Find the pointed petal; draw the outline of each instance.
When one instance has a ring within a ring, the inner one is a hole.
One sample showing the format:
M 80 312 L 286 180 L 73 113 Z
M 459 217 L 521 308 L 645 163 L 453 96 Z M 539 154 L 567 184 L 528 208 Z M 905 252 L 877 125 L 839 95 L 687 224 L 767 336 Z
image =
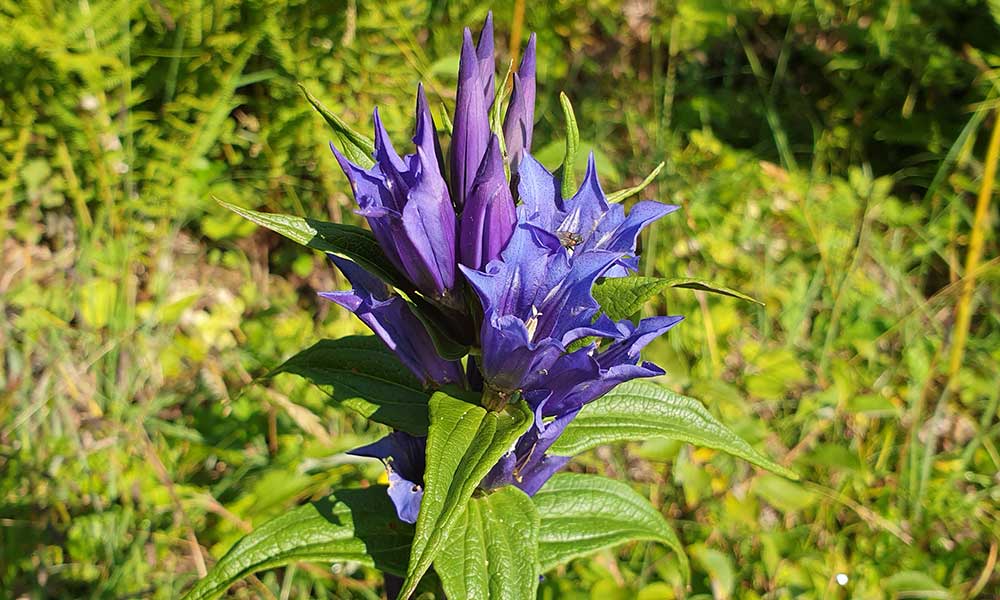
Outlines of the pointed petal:
M 354 287 L 351 291 L 327 292 L 318 294 L 350 310 L 376 334 L 398 357 L 410 370 L 426 384 L 462 383 L 464 379 L 461 363 L 457 361 L 447 361 L 438 355 L 431 338 L 424 325 L 411 310 L 407 302 L 398 296 L 390 294 L 384 284 L 365 272 L 353 262 L 340 257 L 333 257 L 335 263 L 344 273 Z
M 512 172 L 519 173 L 519 166 L 524 154 L 530 152 L 533 132 L 535 96 L 536 92 L 535 65 L 535 54 L 536 36 L 532 32 L 518 71 L 513 75 L 514 85 L 511 101 L 506 112 L 503 125 L 504 137 Z
M 488 144 L 489 132 L 487 109 L 483 100 L 482 85 L 478 63 L 469 30 L 465 29 L 460 63 L 454 127 L 450 155 L 453 199 L 457 208 L 461 210 L 470 191 L 477 171 Z
M 488 109 L 493 103 L 495 94 L 494 85 L 495 66 L 494 49 L 494 33 L 493 12 L 489 11 L 482 28 L 477 42 L 476 51 L 480 81 L 483 87 L 484 104 Z
M 488 149 L 479 169 L 470 194 L 462 213 L 460 233 L 460 254 L 462 263 L 473 269 L 483 269 L 488 262 L 498 257 L 513 233 L 516 220 L 514 201 L 507 184 L 498 137 L 493 135 Z

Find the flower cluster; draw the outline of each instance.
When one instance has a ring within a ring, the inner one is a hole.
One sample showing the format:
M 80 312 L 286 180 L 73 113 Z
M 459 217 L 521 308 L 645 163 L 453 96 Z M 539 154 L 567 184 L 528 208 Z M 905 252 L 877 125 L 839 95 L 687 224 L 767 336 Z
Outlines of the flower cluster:
M 489 115 L 506 96 L 496 92 L 492 20 L 489 16 L 475 45 L 470 31 L 465 29 L 460 61 L 453 131 L 446 164 L 424 90 L 417 88 L 414 153 L 399 157 L 375 110 L 373 166 L 363 169 L 332 148 L 351 184 L 358 206 L 387 258 L 459 338 L 464 335 L 472 348 L 465 361 L 444 359 L 437 351 L 431 335 L 409 301 L 354 263 L 342 258 L 332 258 L 353 289 L 321 294 L 358 315 L 430 389 L 453 384 L 481 394 L 483 406 L 496 411 L 520 396 L 535 411 L 534 424 L 480 484 L 485 490 L 512 484 L 533 495 L 570 458 L 548 454 L 548 449 L 583 407 L 626 380 L 663 374 L 658 366 L 640 360 L 640 349 L 680 321 L 680 316 L 614 321 L 602 312 L 591 291 L 598 277 L 623 276 L 637 267 L 636 244 L 641 229 L 677 208 L 649 200 L 635 204 L 627 214 L 621 204 L 609 203 L 599 183 L 592 155 L 581 188 L 570 198 L 562 197 L 559 180 L 531 156 L 535 92 L 535 38 L 532 34 L 514 80 L 501 131 L 491 131 Z M 400 431 L 352 453 L 383 459 L 389 473 L 389 492 L 402 521 L 415 522 L 422 496 L 425 440 Z

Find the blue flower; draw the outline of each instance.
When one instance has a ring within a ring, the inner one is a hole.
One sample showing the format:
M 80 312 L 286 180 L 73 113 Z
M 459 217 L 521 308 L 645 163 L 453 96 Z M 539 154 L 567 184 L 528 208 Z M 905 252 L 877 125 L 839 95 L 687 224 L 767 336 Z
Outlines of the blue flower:
M 511 172 L 516 175 L 522 157 L 531 150 L 534 118 L 534 109 L 536 89 L 536 36 L 532 32 L 519 67 L 513 75 L 513 91 L 503 124 L 503 131 Z
M 593 320 L 600 308 L 590 292 L 594 282 L 620 258 L 620 254 L 597 250 L 571 257 L 556 237 L 527 223 L 521 222 L 499 258 L 489 263 L 484 272 L 459 266 L 481 300 L 484 316 L 481 331 L 481 355 L 479 364 L 488 391 L 508 400 L 531 377 L 545 372 L 571 343 L 585 336 L 611 336 L 618 333 L 614 325 L 608 318 Z M 519 221 L 525 212 L 519 210 Z
M 321 297 L 328 299 L 351 311 L 375 333 L 425 385 L 461 384 L 464 380 L 462 366 L 459 361 L 448 361 L 439 356 L 423 323 L 414 315 L 406 301 L 398 295 L 392 294 L 385 284 L 350 260 L 331 255 L 331 259 L 343 273 L 353 287 L 353 290 L 320 293 Z
M 415 153 L 401 158 L 395 151 L 376 110 L 374 114 L 375 143 L 374 164 L 370 169 L 363 169 L 346 158 L 331 143 L 331 148 L 350 182 L 359 206 L 357 213 L 365 217 L 376 239 L 387 257 L 424 295 L 444 306 L 455 308 L 461 306 L 460 294 L 455 293 L 457 220 L 438 160 L 438 148 L 434 124 L 422 86 L 418 90 L 416 112 Z
M 552 475 L 568 462 L 570 457 L 551 455 L 546 452 L 586 404 L 600 397 L 619 384 L 637 378 L 663 375 L 664 371 L 654 364 L 640 361 L 640 352 L 643 347 L 681 321 L 683 317 L 653 317 L 642 320 L 637 327 L 625 319 L 617 324 L 619 335 L 603 342 L 600 351 L 595 343 L 560 356 L 544 374 L 538 374 L 527 383 L 522 393 L 525 399 L 535 412 L 535 424 L 490 472 L 482 484 L 487 488 L 494 488 L 509 484 L 517 486 L 530 495 L 534 494 Z
M 608 203 L 599 185 L 592 155 L 580 190 L 568 201 L 561 198 L 554 178 L 528 153 L 521 162 L 519 191 L 522 203 L 517 210 L 518 224 L 510 241 L 497 260 L 490 261 L 482 272 L 465 266 L 459 266 L 480 298 L 484 314 L 481 333 L 482 354 L 480 364 L 488 391 L 506 399 L 533 380 L 547 375 L 558 357 L 564 355 L 570 343 L 587 336 L 619 338 L 623 324 L 616 324 L 602 314 L 590 291 L 595 280 L 636 266 L 635 246 L 641 228 L 677 208 L 655 202 L 639 202 L 627 216 L 621 205 Z
M 449 153 L 453 199 L 458 210 L 462 210 L 471 191 L 481 162 L 486 152 L 490 136 L 488 111 L 493 101 L 494 58 L 493 54 L 492 15 L 489 15 L 481 33 L 478 48 L 473 45 L 469 28 L 464 29 L 463 42 L 460 58 L 456 104 L 451 145 Z
M 474 46 L 470 30 L 464 29 L 452 139 L 449 154 L 449 180 L 445 180 L 439 142 L 422 87 L 418 89 L 415 153 L 401 157 L 394 150 L 376 109 L 374 166 L 364 170 L 334 151 L 354 190 L 360 209 L 389 260 L 409 279 L 419 293 L 446 310 L 454 325 L 478 333 L 478 345 L 465 362 L 444 360 L 437 353 L 428 331 L 405 299 L 392 293 L 383 282 L 346 259 L 331 257 L 352 284 L 353 290 L 321 294 L 354 312 L 431 388 L 453 383 L 482 393 L 482 405 L 495 411 L 521 396 L 535 412 L 534 424 L 480 483 L 486 490 L 512 484 L 533 495 L 570 457 L 549 454 L 550 447 L 587 404 L 625 381 L 664 374 L 656 364 L 641 361 L 641 349 L 682 320 L 669 316 L 614 322 L 602 311 L 591 292 L 597 278 L 626 275 L 637 268 L 636 244 L 642 229 L 678 207 L 651 201 L 636 202 L 628 213 L 620 203 L 609 203 L 600 186 L 592 153 L 580 189 L 570 198 L 562 198 L 560 181 L 531 156 L 535 92 L 535 38 L 532 34 L 518 70 L 502 128 L 517 194 L 508 182 L 499 138 L 491 130 L 488 114 L 495 100 L 493 19 L 490 13 Z M 398 431 L 351 454 L 381 458 L 388 471 L 390 495 L 403 522 L 415 523 L 422 497 L 426 439 Z M 467 306 L 464 285 L 469 283 L 482 309 Z
M 459 252 L 461 264 L 474 269 L 481 269 L 489 262 L 498 257 L 512 235 L 516 221 L 515 204 L 506 177 L 498 138 L 493 134 L 486 154 L 478 171 L 461 217 L 460 226 Z
M 388 493 L 396 509 L 401 521 L 412 524 L 416 522 L 423 494 L 424 481 L 426 438 L 414 436 L 403 432 L 393 432 L 374 443 L 349 451 L 348 454 L 381 459 L 385 465 L 388 477 Z
M 638 260 L 635 254 L 639 233 L 652 222 L 678 209 L 678 207 L 653 201 L 641 201 L 636 203 L 627 215 L 621 203 L 608 203 L 598 180 L 594 156 L 591 152 L 583 182 L 575 195 L 568 200 L 561 197 L 559 181 L 530 155 L 525 155 L 519 169 L 519 195 L 527 222 L 557 236 L 570 251 L 578 253 L 593 250 L 604 250 L 623 254 L 617 266 L 604 276 L 623 276 L 637 268 Z

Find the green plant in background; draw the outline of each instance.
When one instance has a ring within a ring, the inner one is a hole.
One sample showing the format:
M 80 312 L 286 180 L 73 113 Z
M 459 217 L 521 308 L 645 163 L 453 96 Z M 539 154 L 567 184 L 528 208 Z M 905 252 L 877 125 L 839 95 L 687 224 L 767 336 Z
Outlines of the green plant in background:
M 967 296 L 966 259 L 994 116 L 997 25 L 988 2 L 819 2 L 551 3 L 526 7 L 526 26 L 539 32 L 539 116 L 535 154 L 551 170 L 565 153 L 558 88 L 573 96 L 583 153 L 599 142 L 597 165 L 610 190 L 630 187 L 662 161 L 665 167 L 643 195 L 682 204 L 683 212 L 654 225 L 643 241 L 643 276 L 723 281 L 765 302 L 766 306 L 673 293 L 651 299 L 642 311 L 687 315 L 685 323 L 644 353 L 668 372 L 670 388 L 704 400 L 710 412 L 768 455 L 783 456 L 809 483 L 779 482 L 721 454 L 657 440 L 593 450 L 574 460 L 570 470 L 624 478 L 674 524 L 692 559 L 691 593 L 731 597 L 929 596 L 974 597 L 995 587 L 997 396 L 996 202 L 984 205 L 982 258 Z M 295 85 L 299 80 L 349 123 L 365 123 L 361 109 L 379 104 L 388 131 L 406 130 L 413 86 L 423 79 L 436 118 L 450 101 L 461 24 L 484 17 L 487 9 L 465 2 L 350 2 L 324 7 L 298 1 L 131 3 L 99 0 L 62 6 L 32 1 L 0 3 L 0 236 L 0 347 L 0 596 L 177 596 L 243 535 L 294 505 L 381 478 L 378 469 L 330 458 L 380 435 L 299 378 L 279 375 L 264 386 L 247 384 L 305 345 L 358 332 L 359 325 L 311 293 L 343 285 L 323 261 L 204 202 L 210 196 L 262 210 L 352 220 L 347 187 L 325 145 L 330 135 Z M 543 597 L 668 597 L 681 582 L 672 553 L 654 544 L 630 544 L 570 563 L 539 584 Z M 372 598 L 378 575 L 350 564 L 333 572 L 302 563 L 250 577 L 233 595 Z M 968 296 L 970 324 L 952 394 L 940 398 L 951 360 L 954 308 Z M 498 7 L 498 23 L 517 22 L 512 7 Z M 501 33 L 498 54 L 515 47 Z
M 592 156 L 578 190 L 572 169 L 580 135 L 569 99 L 562 95 L 567 131 L 565 156 L 557 179 L 531 156 L 536 88 L 535 38 L 532 34 L 518 69 L 495 86 L 494 24 L 490 13 L 475 46 L 468 28 L 464 32 L 446 180 L 440 145 L 423 87 L 417 87 L 415 152 L 399 158 L 375 109 L 375 141 L 363 137 L 307 93 L 307 97 L 333 128 L 339 144 L 331 145 L 372 232 L 352 226 L 226 206 L 242 216 L 309 247 L 327 252 L 353 289 L 319 294 L 356 314 L 376 335 L 325 340 L 288 360 L 280 369 L 332 388 L 333 397 L 393 432 L 350 453 L 384 460 L 389 485 L 342 491 L 271 521 L 236 544 L 186 596 L 192 599 L 218 597 L 233 582 L 253 572 L 302 560 L 357 561 L 384 571 L 390 595 L 405 599 L 423 587 L 449 598 L 526 598 L 535 597 L 540 575 L 568 561 L 635 538 L 660 541 L 678 552 L 682 575 L 689 577 L 686 555 L 673 529 L 648 502 L 624 484 L 582 473 L 554 476 L 574 455 L 607 443 L 657 436 L 720 449 L 787 476 L 795 474 L 764 457 L 714 418 L 699 402 L 637 380 L 665 374 L 661 368 L 640 359 L 640 350 L 679 322 L 681 316 L 629 320 L 650 297 L 669 287 L 685 287 L 747 297 L 697 280 L 663 280 L 626 276 L 639 267 L 635 247 L 641 229 L 678 207 L 650 201 L 636 203 L 629 211 L 604 197 Z M 635 188 L 614 195 L 620 198 L 642 190 Z M 597 281 L 600 301 L 591 294 Z

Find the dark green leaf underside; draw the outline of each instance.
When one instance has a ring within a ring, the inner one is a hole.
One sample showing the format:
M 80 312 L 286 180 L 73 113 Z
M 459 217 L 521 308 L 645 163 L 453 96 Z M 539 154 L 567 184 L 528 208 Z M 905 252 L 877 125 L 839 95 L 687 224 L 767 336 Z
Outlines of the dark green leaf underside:
M 395 268 L 385 256 L 371 232 L 356 226 L 327 222 L 313 219 L 274 213 L 266 213 L 247 209 L 216 199 L 221 205 L 255 224 L 269 229 L 293 241 L 316 250 L 348 258 L 389 284 L 405 291 L 411 290 L 412 286 Z

